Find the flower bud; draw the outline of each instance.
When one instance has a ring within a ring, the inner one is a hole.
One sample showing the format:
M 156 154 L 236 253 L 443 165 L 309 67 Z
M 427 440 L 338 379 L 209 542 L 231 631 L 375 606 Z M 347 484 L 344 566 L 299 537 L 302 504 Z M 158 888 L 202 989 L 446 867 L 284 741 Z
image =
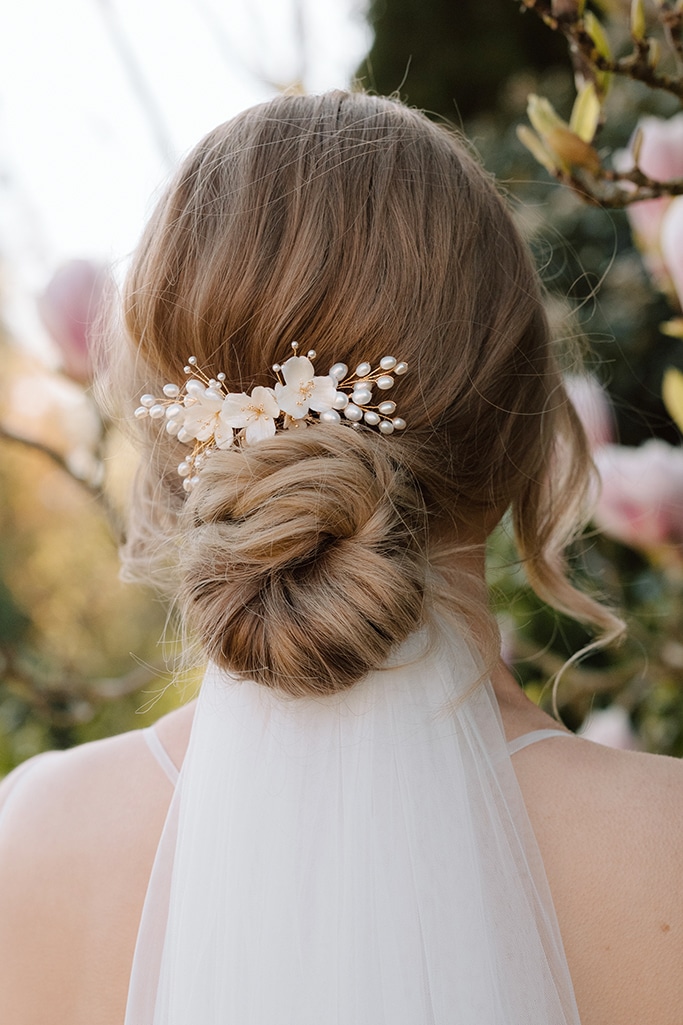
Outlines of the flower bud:
M 92 379 L 91 337 L 92 329 L 100 313 L 109 273 L 105 267 L 88 260 L 71 260 L 60 268 L 53 276 L 37 301 L 39 313 L 46 329 L 60 351 L 64 373 L 73 380 L 83 385 Z

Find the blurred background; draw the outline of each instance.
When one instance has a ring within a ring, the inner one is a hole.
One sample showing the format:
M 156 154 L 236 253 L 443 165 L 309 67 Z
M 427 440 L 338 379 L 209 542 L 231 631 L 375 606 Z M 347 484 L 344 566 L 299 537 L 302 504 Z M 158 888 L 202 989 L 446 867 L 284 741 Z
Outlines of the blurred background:
M 118 582 L 117 549 L 131 457 L 115 425 L 101 419 L 91 393 L 90 332 L 106 289 L 120 279 L 155 195 L 181 155 L 215 124 L 284 88 L 317 91 L 358 82 L 373 92 L 394 94 L 463 129 L 500 183 L 537 258 L 548 293 L 548 306 L 574 399 L 588 430 L 604 483 L 594 523 L 571 552 L 575 575 L 623 611 L 630 627 L 627 641 L 568 668 L 559 684 L 558 705 L 566 724 L 608 744 L 683 754 L 683 454 L 675 375 L 663 389 L 670 370 L 683 369 L 680 317 L 683 291 L 683 186 L 683 90 L 654 88 L 626 76 L 597 82 L 601 111 L 591 133 L 576 120 L 575 95 L 591 74 L 572 67 L 561 28 L 566 11 L 593 18 L 611 60 L 639 46 L 646 64 L 681 83 L 680 23 L 662 33 L 661 12 L 679 4 L 607 0 L 584 8 L 577 0 L 522 6 L 514 0 L 190 0 L 25 0 L 0 14 L 0 648 L 0 775 L 42 749 L 67 746 L 148 723 L 185 698 L 195 681 L 173 678 L 174 641 L 167 610 L 154 596 Z M 491 542 L 490 576 L 507 660 L 534 700 L 550 706 L 553 676 L 572 652 L 591 640 L 581 627 L 546 609 L 528 588 L 504 522 Z M 634 133 L 639 125 L 636 162 L 649 180 L 675 183 L 663 196 L 613 210 L 579 195 L 594 152 L 607 174 L 633 163 Z M 526 121 L 529 95 L 543 96 L 546 121 L 531 119 L 543 145 L 549 142 L 548 109 L 591 149 L 570 158 L 551 150 L 544 169 L 515 130 Z M 660 33 L 662 53 L 649 43 Z

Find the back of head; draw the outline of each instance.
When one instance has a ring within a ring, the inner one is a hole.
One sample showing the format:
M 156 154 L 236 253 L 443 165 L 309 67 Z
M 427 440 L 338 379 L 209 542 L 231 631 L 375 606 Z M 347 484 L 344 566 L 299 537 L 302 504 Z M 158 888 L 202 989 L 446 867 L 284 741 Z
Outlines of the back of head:
M 130 572 L 151 562 L 173 567 L 173 588 L 209 657 L 233 672 L 298 694 L 340 689 L 384 662 L 390 650 L 422 622 L 440 554 L 480 542 L 510 505 L 531 582 L 553 605 L 609 631 L 616 623 L 607 611 L 573 588 L 563 574 L 562 549 L 582 515 L 590 463 L 581 429 L 566 397 L 549 339 L 539 285 L 528 253 L 492 183 L 457 136 L 392 100 L 335 91 L 321 96 L 284 96 L 247 111 L 209 134 L 187 158 L 151 218 L 129 273 L 124 300 L 128 345 L 118 368 L 129 398 L 180 379 L 189 354 L 213 376 L 222 371 L 230 393 L 274 384 L 271 366 L 286 357 L 292 340 L 315 352 L 318 374 L 339 360 L 350 366 L 392 355 L 410 365 L 392 392 L 408 429 L 386 437 L 370 426 L 339 423 L 281 432 L 254 445 L 211 452 L 189 499 L 175 471 L 185 446 L 146 421 L 139 424 L 145 449 L 126 552 Z M 485 607 L 457 595 L 457 585 L 450 592 L 463 613 L 486 620 Z

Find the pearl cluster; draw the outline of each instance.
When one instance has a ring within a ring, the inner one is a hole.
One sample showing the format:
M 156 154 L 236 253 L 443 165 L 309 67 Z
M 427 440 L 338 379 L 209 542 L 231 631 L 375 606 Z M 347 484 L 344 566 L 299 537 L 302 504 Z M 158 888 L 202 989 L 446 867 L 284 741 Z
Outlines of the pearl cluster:
M 294 355 L 281 364 L 271 367 L 277 378 L 274 388 L 255 387 L 250 394 L 229 392 L 225 386 L 226 375 L 220 372 L 214 379 L 200 369 L 196 357 L 190 357 L 184 371 L 189 378 L 182 386 L 170 383 L 164 385 L 161 399 L 149 393 L 142 395 L 134 416 L 139 419 L 165 420 L 166 432 L 181 442 L 193 446 L 192 453 L 178 465 L 185 491 L 190 492 L 199 479 L 199 473 L 207 451 L 253 444 L 273 436 L 277 430 L 313 425 L 317 423 L 332 424 L 346 422 L 351 426 L 365 425 L 376 428 L 386 436 L 405 429 L 406 421 L 396 415 L 396 402 L 380 397 L 394 386 L 395 380 L 407 372 L 408 364 L 391 356 L 383 357 L 376 368 L 364 360 L 350 373 L 347 365 L 340 362 L 333 365 L 326 376 L 316 376 L 312 361 L 317 357 L 315 351 L 309 350 L 305 357 L 298 355 L 299 344 L 295 341 L 291 345 Z M 375 387 L 380 394 L 373 396 Z
M 382 434 L 387 435 L 405 429 L 406 423 L 403 418 L 395 416 L 396 404 L 393 400 L 385 399 L 373 405 L 373 388 L 386 392 L 394 386 L 394 375 L 401 376 L 407 372 L 408 364 L 391 356 L 386 356 L 381 359 L 377 368 L 373 369 L 368 361 L 360 363 L 351 375 L 345 363 L 336 363 L 329 369 L 329 375 L 337 384 L 338 393 L 331 410 L 320 413 L 320 421 L 326 423 L 339 423 L 343 418 L 353 423 L 363 422 L 369 426 L 378 428 Z

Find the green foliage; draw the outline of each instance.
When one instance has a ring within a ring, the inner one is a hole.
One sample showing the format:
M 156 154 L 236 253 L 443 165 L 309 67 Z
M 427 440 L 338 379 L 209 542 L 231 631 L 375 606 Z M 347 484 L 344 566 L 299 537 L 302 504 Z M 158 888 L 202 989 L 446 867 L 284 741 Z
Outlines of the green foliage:
M 535 16 L 522 17 L 510 0 L 459 0 L 455 3 L 444 0 L 370 0 L 369 20 L 375 32 L 374 44 L 357 74 L 367 89 L 388 95 L 398 91 L 411 104 L 457 123 L 494 107 L 500 90 L 511 75 L 523 68 L 544 69 L 565 61 L 562 42 L 551 37 Z

